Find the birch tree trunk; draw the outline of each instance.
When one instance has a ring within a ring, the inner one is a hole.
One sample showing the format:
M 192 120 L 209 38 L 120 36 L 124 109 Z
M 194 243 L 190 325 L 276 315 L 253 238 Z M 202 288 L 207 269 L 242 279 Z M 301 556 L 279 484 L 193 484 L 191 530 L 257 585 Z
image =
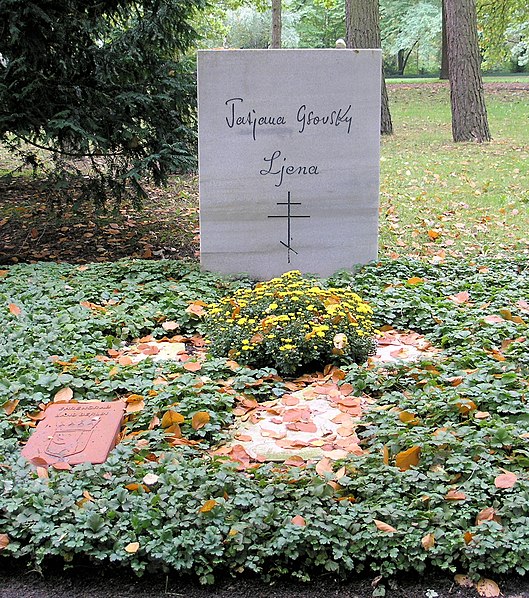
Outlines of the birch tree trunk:
M 481 61 L 478 42 L 476 10 L 475 0 L 445 0 L 449 66 L 449 73 L 451 96 L 452 120 L 452 131 L 454 141 L 472 141 L 480 143 L 491 140 L 485 103 L 480 65 Z
M 346 43 L 348 48 L 381 48 L 380 23 L 378 0 L 346 0 L 345 4 L 346 16 Z M 383 69 L 382 67 L 381 78 L 382 97 L 381 100 L 381 133 L 388 135 L 393 133 L 393 127 L 389 108 L 389 104 Z

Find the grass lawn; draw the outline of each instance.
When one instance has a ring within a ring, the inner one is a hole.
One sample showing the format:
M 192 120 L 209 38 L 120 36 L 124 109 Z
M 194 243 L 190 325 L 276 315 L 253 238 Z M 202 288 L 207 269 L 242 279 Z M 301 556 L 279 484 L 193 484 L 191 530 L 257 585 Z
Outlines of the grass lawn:
M 74 565 L 81 557 L 130 567 L 135 571 L 170 569 L 192 574 L 209 583 L 218 572 L 257 573 L 267 578 L 289 574 L 304 579 L 320 571 L 344 576 L 367 570 L 385 576 L 434 568 L 480 576 L 529 571 L 529 418 L 527 407 L 529 368 L 529 301 L 527 204 L 529 140 L 526 90 L 499 86 L 489 89 L 488 104 L 494 141 L 484 146 L 451 144 L 447 89 L 441 85 L 402 85 L 389 87 L 396 135 L 382 142 L 381 261 L 364 267 L 355 277 L 342 271 L 320 285 L 353 289 L 372 306 L 376 328 L 420 332 L 440 351 L 418 362 L 360 366 L 335 356 L 334 366 L 325 362 L 299 378 L 278 375 L 271 367 L 254 367 L 231 355 L 212 357 L 203 342 L 207 304 L 252 286 L 250 280 L 227 280 L 201 272 L 191 260 L 108 260 L 119 246 L 146 258 L 176 247 L 189 247 L 189 227 L 194 227 L 195 186 L 192 178 L 156 195 L 139 216 L 125 207 L 114 217 L 93 213 L 84 217 L 66 208 L 58 221 L 42 218 L 43 193 L 24 178 L 19 202 L 15 180 L 5 187 L 0 223 L 14 249 L 3 249 L 5 266 L 0 271 L 0 391 L 0 553 L 40 564 L 53 556 Z M 368 404 L 354 429 L 361 451 L 282 463 L 253 459 L 236 445 L 223 450 L 232 423 L 274 398 L 290 402 L 292 393 L 312 387 L 325 397 L 341 393 L 349 405 L 361 400 Z M 72 396 L 74 400 L 126 400 L 127 413 L 118 445 L 104 464 L 45 468 L 20 457 L 21 448 L 50 402 Z M 168 336 L 185 347 L 185 360 L 131 362 L 126 346 Z M 83 264 L 87 256 L 71 242 L 72 233 L 92 240 L 99 263 Z M 169 206 L 181 206 L 184 199 L 186 234 L 169 225 Z M 16 255 L 27 261 L 44 258 L 50 262 L 12 264 Z M 16 227 L 24 231 L 24 246 L 17 245 Z M 305 332 L 297 340 L 281 339 L 292 344 L 305 342 Z M 281 320 L 274 331 L 281 337 Z

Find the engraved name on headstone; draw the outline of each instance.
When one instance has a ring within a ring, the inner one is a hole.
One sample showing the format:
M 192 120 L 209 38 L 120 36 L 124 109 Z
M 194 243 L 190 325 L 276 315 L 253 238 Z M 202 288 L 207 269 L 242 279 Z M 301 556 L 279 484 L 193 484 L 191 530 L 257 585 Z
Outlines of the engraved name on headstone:
M 29 460 L 39 457 L 49 464 L 62 462 L 72 465 L 86 462 L 93 463 L 104 463 L 110 451 L 116 444 L 125 408 L 125 403 L 121 401 L 115 402 L 94 402 L 62 403 L 52 404 L 46 409 L 44 419 L 38 423 L 37 427 L 22 450 L 22 455 Z
M 256 278 L 265 279 L 294 269 L 326 276 L 339 269 L 369 262 L 377 257 L 379 176 L 381 51 L 377 50 L 270 50 L 200 51 L 198 59 L 199 95 L 199 148 L 201 263 L 205 269 L 228 273 L 245 272 Z

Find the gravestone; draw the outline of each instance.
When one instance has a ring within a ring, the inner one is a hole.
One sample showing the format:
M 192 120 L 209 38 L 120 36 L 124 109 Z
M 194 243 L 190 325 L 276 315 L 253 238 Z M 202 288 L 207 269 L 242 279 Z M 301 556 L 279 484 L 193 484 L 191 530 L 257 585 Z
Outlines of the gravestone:
M 201 264 L 203 268 L 228 274 L 245 272 L 258 279 L 266 279 L 294 269 L 326 276 L 341 268 L 351 269 L 354 265 L 368 262 L 377 258 L 379 176 L 381 51 L 375 50 L 324 49 L 320 50 L 226 50 L 198 51 Z
M 67 463 L 71 465 L 87 462 L 95 464 L 104 462 L 110 451 L 116 444 L 126 404 L 120 400 L 116 402 L 94 402 L 62 403 L 52 404 L 46 409 L 44 419 L 38 423 L 37 427 L 22 450 L 22 455 L 30 461 L 37 457 L 49 464 L 60 463 Z

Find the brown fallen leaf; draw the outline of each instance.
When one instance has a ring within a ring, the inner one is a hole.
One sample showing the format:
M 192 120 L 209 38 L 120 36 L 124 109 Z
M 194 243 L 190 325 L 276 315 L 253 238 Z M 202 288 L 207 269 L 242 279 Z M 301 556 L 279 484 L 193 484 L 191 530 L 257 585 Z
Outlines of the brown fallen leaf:
M 12 414 L 14 412 L 20 401 L 19 399 L 12 399 L 14 400 L 9 400 L 2 405 L 2 407 L 4 411 L 8 416 Z
M 454 577 L 454 581 L 461 587 L 469 588 L 473 588 L 474 587 L 474 583 L 470 578 L 469 576 L 462 574 L 456 574 Z
M 488 598 L 494 598 L 500 596 L 501 592 L 499 587 L 496 582 L 490 579 L 485 578 L 481 578 L 477 583 L 476 588 L 479 595 Z
M 303 527 L 306 526 L 306 520 L 300 515 L 296 515 L 291 519 L 291 523 L 294 525 Z
M 8 534 L 2 533 L 0 535 L 0 552 L 5 549 L 9 545 L 10 541 Z
M 453 489 L 448 491 L 444 498 L 447 500 L 452 501 L 465 500 L 468 498 L 467 497 L 463 492 Z
M 71 401 L 74 395 L 73 391 L 70 387 L 65 387 L 60 390 L 55 394 L 54 398 L 54 402 L 67 402 Z
M 196 361 L 186 361 L 183 365 L 184 369 L 190 372 L 196 372 L 200 370 L 202 366 L 200 362 Z
M 192 420 L 192 427 L 194 430 L 198 430 L 205 426 L 210 420 L 210 413 L 203 411 L 199 411 L 193 415 Z
M 129 543 L 124 549 L 127 553 L 131 554 L 135 554 L 139 549 L 140 545 L 139 542 L 131 542 L 133 543 Z
M 333 473 L 332 462 L 328 457 L 325 457 L 322 459 L 317 463 L 315 468 L 317 473 L 324 478 L 326 473 Z
M 394 533 L 398 531 L 397 529 L 390 525 L 382 521 L 374 519 L 375 520 L 373 520 L 377 528 L 381 531 L 387 533 Z
M 518 479 L 517 475 L 511 472 L 506 472 L 497 476 L 494 481 L 495 486 L 500 489 L 505 489 L 512 488 L 516 483 Z
M 435 544 L 435 537 L 433 533 L 428 533 L 422 538 L 421 543 L 423 547 L 426 551 L 430 550 Z

